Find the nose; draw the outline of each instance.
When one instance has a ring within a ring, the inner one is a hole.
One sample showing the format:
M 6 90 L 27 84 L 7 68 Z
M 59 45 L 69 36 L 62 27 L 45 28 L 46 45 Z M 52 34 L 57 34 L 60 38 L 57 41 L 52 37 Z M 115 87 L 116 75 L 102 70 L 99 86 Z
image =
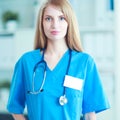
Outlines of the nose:
M 60 24 L 58 19 L 54 19 L 52 23 L 52 28 L 56 28 L 59 27 L 59 23 Z

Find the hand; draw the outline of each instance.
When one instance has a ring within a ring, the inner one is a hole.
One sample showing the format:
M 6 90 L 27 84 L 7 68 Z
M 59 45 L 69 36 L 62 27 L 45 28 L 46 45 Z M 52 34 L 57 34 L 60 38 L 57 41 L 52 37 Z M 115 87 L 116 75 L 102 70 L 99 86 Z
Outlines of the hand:
M 95 112 L 89 112 L 91 113 L 86 113 L 85 116 L 85 120 L 96 120 L 96 116 Z
M 14 119 L 15 120 L 26 120 L 24 116 L 25 115 L 19 114 L 12 114 L 12 115 Z

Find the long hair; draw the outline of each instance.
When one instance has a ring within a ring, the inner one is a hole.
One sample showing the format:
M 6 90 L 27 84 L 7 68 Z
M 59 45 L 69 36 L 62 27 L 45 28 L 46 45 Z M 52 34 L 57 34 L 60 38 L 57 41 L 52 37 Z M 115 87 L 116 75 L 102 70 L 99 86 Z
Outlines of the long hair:
M 80 38 L 80 34 L 77 21 L 75 14 L 69 2 L 67 1 L 69 0 L 45 0 L 47 1 L 43 0 L 45 1 L 42 5 L 39 11 L 38 16 L 37 24 L 36 29 L 35 38 L 34 45 L 34 49 L 42 49 L 46 48 L 47 44 L 47 39 L 44 32 L 43 27 L 43 17 L 45 9 L 49 4 L 55 5 L 57 7 L 62 11 L 65 16 L 68 23 L 68 28 L 66 36 L 66 43 L 68 47 L 69 48 L 73 50 L 80 51 L 82 51 L 81 41 Z

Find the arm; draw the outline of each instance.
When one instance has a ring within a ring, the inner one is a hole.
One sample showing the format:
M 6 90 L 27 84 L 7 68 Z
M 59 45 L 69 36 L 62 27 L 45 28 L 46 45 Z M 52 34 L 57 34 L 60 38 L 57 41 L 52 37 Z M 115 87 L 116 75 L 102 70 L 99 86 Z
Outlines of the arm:
M 95 112 L 89 112 L 91 113 L 86 113 L 84 117 L 85 117 L 85 120 L 96 120 L 96 116 Z
M 16 64 L 14 69 L 14 73 L 13 73 L 11 86 L 10 91 L 9 97 L 7 105 L 7 109 L 10 114 L 12 113 L 12 118 L 13 116 L 14 120 L 25 120 L 25 119 L 22 113 L 23 113 L 25 106 L 26 99 L 25 94 L 24 78 L 25 78 L 23 71 L 24 71 L 22 59 L 20 59 Z
M 12 114 L 12 115 L 14 119 L 15 120 L 26 120 L 25 117 L 21 114 Z

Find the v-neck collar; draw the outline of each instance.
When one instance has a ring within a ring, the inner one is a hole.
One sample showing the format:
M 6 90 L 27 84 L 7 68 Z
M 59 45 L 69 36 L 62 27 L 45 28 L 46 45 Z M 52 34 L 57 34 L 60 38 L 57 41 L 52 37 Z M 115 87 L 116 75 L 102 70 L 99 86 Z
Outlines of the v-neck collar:
M 67 56 L 68 56 L 69 50 L 69 48 L 63 55 L 58 62 L 53 69 L 50 69 L 48 65 L 46 66 L 46 70 L 50 72 L 55 72 L 56 73 L 59 69 L 60 71 L 60 69 L 63 65 L 64 58 Z

